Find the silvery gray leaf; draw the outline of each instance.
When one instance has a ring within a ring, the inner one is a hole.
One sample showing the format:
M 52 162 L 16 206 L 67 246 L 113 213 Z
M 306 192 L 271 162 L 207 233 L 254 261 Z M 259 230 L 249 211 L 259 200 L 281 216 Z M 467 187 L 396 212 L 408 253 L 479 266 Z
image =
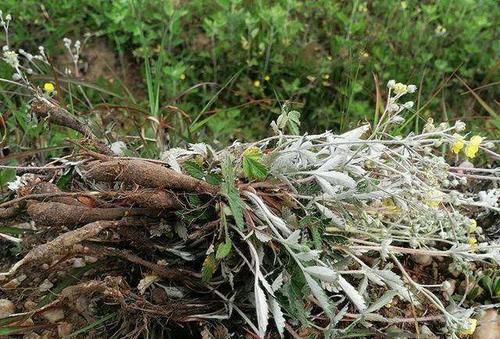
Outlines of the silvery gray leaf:
M 347 296 L 356 307 L 358 310 L 362 312 L 367 308 L 366 303 L 362 295 L 360 295 L 358 291 L 346 280 L 341 276 L 339 274 L 337 282 Z
M 306 272 L 312 276 L 323 281 L 330 282 L 336 282 L 339 277 L 339 276 L 336 272 L 329 268 L 322 266 L 310 266 L 304 268 L 304 272 Z
M 304 276 L 309 287 L 310 287 L 311 291 L 317 300 L 318 300 L 319 304 L 325 312 L 325 314 L 332 318 L 333 314 L 330 301 L 328 297 L 324 291 L 321 287 L 309 274 L 305 273 L 304 272 Z
M 286 323 L 283 313 L 279 304 L 274 298 L 270 298 L 270 306 L 272 315 L 278 331 L 278 332 L 282 338 L 283 336 Z

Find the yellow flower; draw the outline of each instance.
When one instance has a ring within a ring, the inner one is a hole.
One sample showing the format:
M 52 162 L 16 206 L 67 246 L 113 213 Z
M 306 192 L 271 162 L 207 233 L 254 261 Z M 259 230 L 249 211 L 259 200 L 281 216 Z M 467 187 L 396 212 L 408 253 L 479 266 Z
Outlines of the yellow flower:
M 475 252 L 476 251 L 478 246 L 477 245 L 477 239 L 474 237 L 469 237 L 468 242 L 468 243 L 470 247 L 471 251 Z
M 393 88 L 394 93 L 397 95 L 406 93 L 408 89 L 407 90 L 407 86 L 401 83 L 396 83 Z
M 268 75 L 267 74 L 264 78 L 265 81 L 269 81 L 270 80 L 270 76 Z
M 392 198 L 386 198 L 382 200 L 382 203 L 385 208 L 386 213 L 389 214 L 396 214 L 400 212 L 400 208 L 396 205 Z
M 472 233 L 476 231 L 477 227 L 477 223 L 475 219 L 471 219 L 468 230 L 469 233 Z
M 440 204 L 443 200 L 443 193 L 437 190 L 433 190 L 435 191 L 430 191 L 426 194 L 426 198 L 424 201 L 425 204 L 432 208 L 438 208 Z
M 479 149 L 479 146 L 483 139 L 481 136 L 476 135 L 471 138 L 464 151 L 465 155 L 470 158 L 474 158 Z
M 458 154 L 463 148 L 465 144 L 462 136 L 458 134 L 454 134 L 453 136 L 455 140 L 453 144 L 452 145 L 451 149 L 453 153 Z
M 260 81 L 258 80 L 256 80 L 253 82 L 253 86 L 256 87 L 260 87 Z
M 180 75 L 180 79 L 183 80 L 187 79 L 186 78 L 186 76 L 184 73 Z
M 44 91 L 50 94 L 54 92 L 55 91 L 55 87 L 54 84 L 53 84 L 49 82 L 46 83 L 45 83 L 43 87 Z
M 458 334 L 462 337 L 468 336 L 473 335 L 477 326 L 477 320 L 475 319 L 467 319 L 465 326 L 460 330 Z

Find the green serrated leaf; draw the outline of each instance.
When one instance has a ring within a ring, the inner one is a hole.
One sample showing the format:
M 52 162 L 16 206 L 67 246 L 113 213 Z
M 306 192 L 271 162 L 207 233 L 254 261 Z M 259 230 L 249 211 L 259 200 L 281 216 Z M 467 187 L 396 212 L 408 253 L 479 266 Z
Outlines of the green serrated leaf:
M 203 263 L 201 272 L 202 274 L 202 281 L 206 283 L 210 281 L 213 275 L 217 269 L 217 262 L 213 253 L 206 257 Z
M 299 223 L 301 227 L 305 227 L 309 228 L 312 237 L 312 241 L 315 249 L 321 250 L 322 248 L 322 234 L 324 230 L 324 226 L 321 219 L 311 215 L 304 217 Z
M 235 178 L 234 171 L 230 158 L 226 158 L 222 165 L 222 172 L 224 180 L 221 186 L 223 195 L 227 198 L 232 215 L 238 228 L 243 229 L 244 227 L 243 208 L 243 204 L 240 197 L 239 192 L 236 187 L 234 183 Z
M 191 176 L 198 179 L 202 179 L 206 176 L 205 175 L 203 168 L 197 163 L 193 161 L 185 161 L 183 165 L 184 170 Z
M 207 174 L 206 176 L 206 180 L 209 184 L 216 185 L 220 185 L 222 181 L 222 176 L 219 174 Z
M 230 252 L 232 248 L 232 242 L 228 237 L 225 242 L 218 245 L 216 253 L 216 259 L 222 259 L 226 257 Z
M 243 169 L 244 173 L 247 178 L 252 179 L 264 180 L 268 173 L 267 167 L 263 164 L 262 159 L 263 155 L 261 150 L 256 147 L 251 147 L 244 151 L 243 156 Z

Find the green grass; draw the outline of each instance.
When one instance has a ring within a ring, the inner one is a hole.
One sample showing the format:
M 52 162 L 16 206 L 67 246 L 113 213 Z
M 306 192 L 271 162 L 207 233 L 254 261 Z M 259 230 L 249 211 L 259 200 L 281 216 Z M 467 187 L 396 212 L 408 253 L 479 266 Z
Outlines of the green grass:
M 406 83 L 414 83 L 420 87 L 414 111 L 404 128 L 408 130 L 420 130 L 427 118 L 456 120 L 461 119 L 481 128 L 483 134 L 498 133 L 498 117 L 495 96 L 498 92 L 498 59 L 500 44 L 495 35 L 497 1 L 447 0 L 436 2 L 406 1 L 304 1 L 294 0 L 260 1 L 222 0 L 211 2 L 197 0 L 189 1 L 137 0 L 107 1 L 99 0 L 51 2 L 4 0 L 2 10 L 13 14 L 11 43 L 32 51 L 41 43 L 49 50 L 54 61 L 63 53 L 61 39 L 65 37 L 84 40 L 84 62 L 96 62 L 85 58 L 85 49 L 92 48 L 92 43 L 102 38 L 116 56 L 113 83 L 102 80 L 91 83 L 81 79 L 76 80 L 87 84 L 62 97 L 63 102 L 81 112 L 90 110 L 84 102 L 120 104 L 136 110 L 124 109 L 115 114 L 113 124 L 120 125 L 124 134 L 139 135 L 141 125 L 146 125 L 146 137 L 153 137 L 151 124 L 139 110 L 170 126 L 171 141 L 206 139 L 215 139 L 225 143 L 234 138 L 254 138 L 267 134 L 269 123 L 279 115 L 283 100 L 290 100 L 302 114 L 302 129 L 312 132 L 326 129 L 345 130 L 363 121 L 377 121 L 375 110 L 383 104 L 387 81 L 393 78 Z M 2 85 L 4 110 L 22 111 L 23 107 L 7 93 L 13 88 Z M 9 135 L 9 142 L 27 146 L 32 135 L 42 133 L 36 130 L 26 132 L 30 138 Z M 119 76 L 125 73 L 140 73 L 129 82 Z M 97 120 L 103 130 L 112 128 L 112 122 Z M 9 78 L 9 72 L 2 66 L 0 74 Z M 8 127 L 14 130 L 15 122 L 10 118 Z M 180 109 L 173 114 L 166 106 Z M 48 140 L 46 147 L 55 144 Z M 186 112 L 190 119 L 178 112 Z

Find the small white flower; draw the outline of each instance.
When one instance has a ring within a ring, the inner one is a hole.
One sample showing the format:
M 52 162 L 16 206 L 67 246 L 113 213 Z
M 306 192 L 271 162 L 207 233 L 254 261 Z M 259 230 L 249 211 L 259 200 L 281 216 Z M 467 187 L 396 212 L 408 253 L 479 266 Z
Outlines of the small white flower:
M 389 105 L 388 110 L 390 112 L 398 112 L 400 110 L 400 106 L 398 104 L 394 103 L 393 103 Z
M 12 76 L 12 80 L 17 81 L 21 80 L 21 77 L 18 73 L 14 73 Z
M 18 68 L 20 66 L 19 62 L 18 55 L 16 52 L 7 50 L 8 51 L 4 51 L 3 56 L 3 60 L 12 67 L 14 68 Z
M 390 120 L 391 123 L 396 124 L 402 124 L 405 120 L 404 118 L 398 115 L 394 115 L 396 116 L 393 116 Z
M 2 48 L 3 53 L 4 52 L 9 51 L 9 46 L 8 45 L 4 45 Z
M 447 31 L 445 27 L 441 25 L 438 25 L 435 29 L 435 31 L 436 35 L 441 36 L 445 34 L 446 34 Z
M 443 122 L 439 124 L 439 129 L 443 130 L 448 128 L 449 126 L 447 122 Z
M 439 147 L 443 144 L 443 140 L 439 139 L 440 140 L 436 140 L 433 142 L 433 146 L 435 147 Z
M 112 143 L 110 146 L 112 152 L 117 155 L 123 155 L 124 151 L 125 150 L 127 149 L 126 144 L 122 141 L 119 141 Z
M 457 132 L 460 132 L 465 130 L 466 126 L 466 124 L 460 120 L 457 120 L 454 127 Z
M 408 93 L 414 93 L 417 89 L 418 88 L 414 85 L 411 84 L 407 86 L 407 89 Z
M 496 207 L 498 205 L 498 201 L 500 196 L 500 190 L 498 189 L 492 189 L 488 191 L 480 191 L 478 194 L 479 200 L 487 205 L 492 207 Z
M 403 108 L 407 109 L 411 109 L 414 105 L 414 102 L 413 101 L 409 101 L 403 104 Z
M 8 189 L 12 191 L 16 191 L 18 188 L 22 187 L 25 183 L 23 179 L 21 177 L 17 176 L 16 175 L 16 180 L 11 182 L 9 182 L 7 183 Z
M 396 82 L 395 80 L 389 80 L 387 84 L 387 87 L 391 89 L 395 86 Z
M 495 146 L 493 142 L 486 142 L 484 145 L 485 148 L 489 149 L 493 149 Z
M 408 91 L 408 86 L 402 83 L 396 83 L 393 88 L 394 93 L 399 96 L 406 94 Z
M 71 43 L 72 43 L 71 39 L 67 38 L 63 38 L 63 42 L 64 46 L 68 49 L 71 49 Z

